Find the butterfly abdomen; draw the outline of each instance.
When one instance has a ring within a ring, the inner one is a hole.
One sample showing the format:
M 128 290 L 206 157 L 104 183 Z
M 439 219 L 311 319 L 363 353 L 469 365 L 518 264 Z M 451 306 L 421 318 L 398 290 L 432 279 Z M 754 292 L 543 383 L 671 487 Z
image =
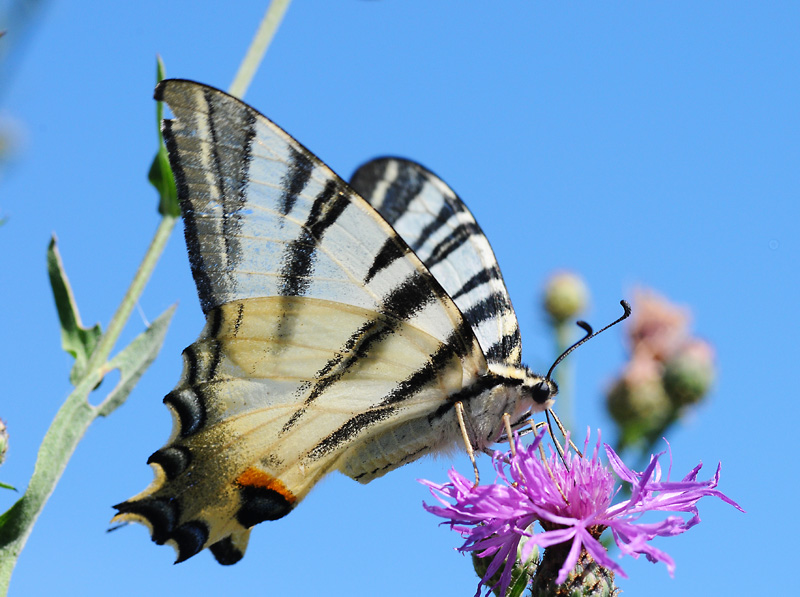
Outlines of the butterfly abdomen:
M 338 467 L 342 473 L 362 483 L 367 483 L 397 468 L 428 454 L 446 451 L 456 446 L 458 428 L 453 409 L 449 408 L 437 416 L 426 414 L 377 433 L 352 446 L 343 456 Z

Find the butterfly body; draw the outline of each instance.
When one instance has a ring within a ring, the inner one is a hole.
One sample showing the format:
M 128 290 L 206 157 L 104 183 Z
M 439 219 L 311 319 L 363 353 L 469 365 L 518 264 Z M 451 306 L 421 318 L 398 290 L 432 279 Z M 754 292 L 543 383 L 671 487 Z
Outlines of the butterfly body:
M 117 520 L 134 520 L 149 525 L 154 542 L 174 544 L 180 562 L 207 547 L 223 565 L 242 558 L 252 525 L 287 515 L 325 474 L 336 469 L 364 484 L 424 455 L 450 449 L 464 442 L 456 417 L 456 403 L 463 406 L 470 442 L 481 449 L 501 436 L 505 412 L 516 420 L 529 410 L 539 411 L 551 406 L 555 385 L 521 365 L 519 334 L 513 310 L 491 249 L 471 214 L 447 185 L 417 164 L 392 158 L 376 159 L 358 170 L 348 186 L 305 148 L 255 110 L 220 91 L 189 81 L 171 80 L 160 83 L 155 97 L 167 102 L 177 119 L 164 122 L 164 134 L 177 184 L 191 266 L 207 321 L 199 339 L 184 351 L 184 371 L 178 386 L 163 399 L 173 414 L 173 431 L 166 445 L 149 458 L 156 478 L 145 491 L 118 506 Z

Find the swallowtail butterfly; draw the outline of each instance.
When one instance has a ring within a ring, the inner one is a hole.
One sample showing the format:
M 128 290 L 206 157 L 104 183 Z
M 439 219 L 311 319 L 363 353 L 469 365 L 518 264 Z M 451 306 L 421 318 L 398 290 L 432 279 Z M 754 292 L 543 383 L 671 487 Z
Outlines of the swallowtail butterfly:
M 118 505 L 114 520 L 146 523 L 156 544 L 172 543 L 181 562 L 208 547 L 221 564 L 232 564 L 243 557 L 253 525 L 287 515 L 323 476 L 335 469 L 364 484 L 426 454 L 449 449 L 463 442 L 456 416 L 456 403 L 463 405 L 467 431 L 475 448 L 484 448 L 502 435 L 504 412 L 519 421 L 527 412 L 551 407 L 556 386 L 520 364 L 521 344 L 516 318 L 493 252 L 470 211 L 447 185 L 421 165 L 397 158 L 376 159 L 358 168 L 348 185 L 292 137 L 248 105 L 216 89 L 186 80 L 165 80 L 156 87 L 155 98 L 168 104 L 176 119 L 163 122 L 163 131 L 178 189 L 191 268 L 207 322 L 197 341 L 183 351 L 183 374 L 176 388 L 163 399 L 174 417 L 173 430 L 167 444 L 148 458 L 156 477 L 145 491 Z

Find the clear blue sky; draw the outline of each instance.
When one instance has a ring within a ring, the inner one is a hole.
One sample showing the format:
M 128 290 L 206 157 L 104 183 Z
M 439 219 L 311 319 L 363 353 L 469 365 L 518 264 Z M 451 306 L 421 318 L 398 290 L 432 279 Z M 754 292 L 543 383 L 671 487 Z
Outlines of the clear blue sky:
M 782 578 L 797 528 L 797 387 L 800 226 L 800 6 L 791 2 L 562 3 L 545 2 L 465 2 L 322 0 L 294 3 L 245 99 L 282 126 L 346 178 L 364 160 L 389 153 L 417 159 L 446 179 L 471 207 L 495 249 L 520 320 L 526 363 L 540 370 L 550 363 L 552 348 L 536 302 L 547 274 L 566 267 L 584 275 L 594 301 L 588 319 L 598 325 L 617 316 L 619 300 L 643 284 L 692 309 L 696 332 L 715 344 L 720 377 L 710 400 L 670 435 L 676 473 L 683 474 L 702 459 L 707 476 L 723 461 L 721 489 L 749 511 L 744 515 L 719 501 L 701 502 L 702 524 L 685 535 L 656 543 L 677 561 L 674 581 L 663 566 L 625 558 L 621 587 L 630 595 L 754 594 Z M 163 55 L 169 75 L 228 87 L 266 3 L 51 1 L 29 39 L 2 102 L 3 117 L 15 119 L 23 137 L 18 153 L 0 179 L 0 211 L 10 219 L 0 230 L 2 341 L 0 415 L 10 425 L 11 447 L 0 480 L 23 488 L 31 474 L 38 444 L 69 388 L 70 358 L 60 350 L 58 324 L 45 271 L 45 249 L 54 231 L 85 323 L 108 323 L 157 225 L 156 198 L 145 177 L 155 148 L 153 89 L 155 54 Z M 364 487 L 334 474 L 286 519 L 256 528 L 245 560 L 230 568 L 219 567 L 207 552 L 174 567 L 172 549 L 154 546 L 140 525 L 106 534 L 112 505 L 138 492 L 152 480 L 146 457 L 166 441 L 172 421 L 161 400 L 180 377 L 181 350 L 195 339 L 203 322 L 178 228 L 123 337 L 128 341 L 174 301 L 180 305 L 160 356 L 122 408 L 90 428 L 35 528 L 13 576 L 11 595 L 198 595 L 218 593 L 362 595 L 472 595 L 476 582 L 467 559 L 452 551 L 459 539 L 419 506 L 428 495 L 415 478 L 443 479 L 451 462 L 468 473 L 466 459 L 425 459 Z M 611 429 L 603 408 L 603 389 L 625 360 L 619 329 L 593 341 L 576 355 L 579 425 Z M 0 511 L 16 497 L 0 491 Z

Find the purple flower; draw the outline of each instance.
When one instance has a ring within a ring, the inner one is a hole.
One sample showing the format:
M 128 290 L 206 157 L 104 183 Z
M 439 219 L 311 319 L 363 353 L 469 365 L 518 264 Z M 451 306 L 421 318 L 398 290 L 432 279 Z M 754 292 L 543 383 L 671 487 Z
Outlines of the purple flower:
M 506 562 L 499 583 L 501 596 L 508 588 L 521 540 L 527 538 L 519 553 L 520 562 L 527 562 L 535 546 L 542 548 L 558 545 L 567 554 L 555 580 L 556 584 L 565 583 L 583 549 L 601 566 L 625 576 L 624 571 L 608 554 L 598 538 L 609 527 L 621 552 L 636 557 L 643 553 L 651 562 L 665 562 L 670 574 L 674 572 L 674 562 L 666 553 L 647 543 L 656 536 L 674 536 L 684 532 L 700 521 L 696 504 L 703 496 L 715 496 L 743 511 L 736 503 L 715 489 L 719 480 L 720 466 L 710 481 L 696 481 L 701 463 L 680 481 L 671 481 L 669 472 L 664 480 L 658 460 L 666 451 L 653 456 L 644 472 L 636 472 L 626 466 L 609 445 L 603 444 L 611 467 L 622 481 L 630 485 L 630 498 L 611 504 L 621 489 L 615 483 L 613 474 L 598 458 L 600 443 L 599 437 L 591 458 L 567 451 L 563 459 L 552 451 L 549 458 L 543 461 L 539 451 L 544 429 L 528 447 L 515 438 L 515 454 L 496 452 L 493 461 L 498 474 L 498 483 L 473 487 L 473 482 L 452 469 L 449 474 L 450 484 L 437 484 L 422 480 L 442 506 L 423 505 L 430 512 L 446 519 L 466 540 L 459 550 L 493 558 L 478 587 L 477 595 Z M 690 518 L 672 515 L 657 523 L 637 522 L 647 511 L 664 511 L 688 513 Z M 542 532 L 533 532 L 532 524 L 539 522 Z M 588 432 L 583 453 L 588 449 L 589 437 Z

